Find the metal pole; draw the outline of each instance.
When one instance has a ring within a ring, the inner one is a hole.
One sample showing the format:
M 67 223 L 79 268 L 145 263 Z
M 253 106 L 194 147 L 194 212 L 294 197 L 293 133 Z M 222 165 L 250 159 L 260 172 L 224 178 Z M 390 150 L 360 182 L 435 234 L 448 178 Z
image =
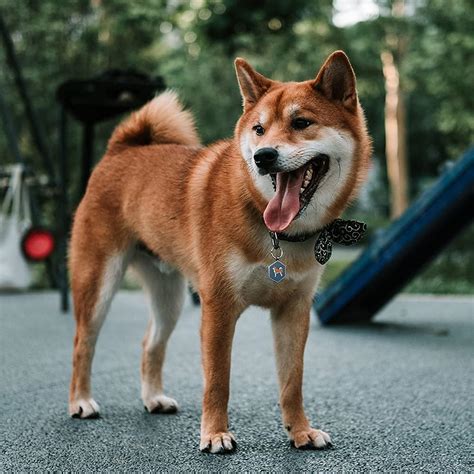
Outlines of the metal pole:
M 81 187 L 80 191 L 81 193 L 78 200 L 83 196 L 86 190 L 87 186 L 93 163 L 93 152 L 94 130 L 94 125 L 90 123 L 84 123 L 83 134 L 82 164 L 81 177 Z
M 13 43 L 9 33 L 1 15 L 0 16 L 0 34 L 3 40 L 5 46 L 7 62 L 13 71 L 14 79 L 25 108 L 26 115 L 30 123 L 31 132 L 36 146 L 43 159 L 44 165 L 53 182 L 55 181 L 55 175 L 54 168 L 40 130 L 39 123 L 32 107 L 30 99 L 27 92 L 26 85 L 23 79 L 15 53 Z
M 61 310 L 66 313 L 69 309 L 69 290 L 67 264 L 67 251 L 69 227 L 70 218 L 69 214 L 68 195 L 68 170 L 67 147 L 67 114 L 63 106 L 60 107 L 60 122 L 59 127 L 60 131 L 59 156 L 59 171 L 60 199 L 57 205 L 58 220 L 61 222 L 61 234 L 58 240 L 59 249 L 58 250 L 58 271 L 59 275 L 58 280 L 58 284 L 61 295 Z

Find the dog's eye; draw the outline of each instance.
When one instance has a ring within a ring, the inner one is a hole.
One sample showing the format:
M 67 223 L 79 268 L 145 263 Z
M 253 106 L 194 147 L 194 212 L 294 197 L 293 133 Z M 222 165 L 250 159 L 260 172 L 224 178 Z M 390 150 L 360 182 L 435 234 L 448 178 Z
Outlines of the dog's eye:
M 310 126 L 312 123 L 311 121 L 303 118 L 297 118 L 292 121 L 292 127 L 297 130 L 301 130 L 306 128 Z
M 261 125 L 255 125 L 253 128 L 256 134 L 260 136 L 264 134 L 265 130 L 264 129 Z

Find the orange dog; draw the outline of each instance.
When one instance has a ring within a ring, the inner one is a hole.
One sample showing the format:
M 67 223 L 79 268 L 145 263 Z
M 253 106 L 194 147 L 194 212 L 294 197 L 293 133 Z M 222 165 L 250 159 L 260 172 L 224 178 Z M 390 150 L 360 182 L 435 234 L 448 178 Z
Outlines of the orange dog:
M 162 370 L 167 342 L 182 309 L 187 278 L 199 293 L 202 306 L 201 337 L 205 383 L 200 448 L 217 454 L 235 449 L 235 438 L 228 430 L 227 411 L 232 340 L 237 318 L 251 304 L 271 309 L 283 423 L 295 448 L 323 448 L 330 445 L 330 435 L 311 427 L 303 408 L 302 386 L 304 349 L 308 333 L 312 300 L 323 268 L 313 257 L 313 240 L 280 243 L 287 274 L 282 282 L 272 281 L 268 267 L 274 261 L 269 230 L 289 236 L 313 234 L 338 217 L 355 193 L 368 170 L 371 148 L 363 114 L 357 98 L 355 76 L 347 56 L 339 50 L 328 58 L 315 79 L 299 83 L 283 83 L 271 80 L 254 71 L 242 58 L 235 63 L 245 111 L 236 125 L 234 138 L 201 148 L 191 114 L 183 110 L 174 93 L 164 92 L 118 126 L 111 137 L 105 157 L 94 170 L 85 195 L 77 211 L 73 227 L 70 254 L 70 266 L 77 328 L 75 337 L 69 411 L 72 417 L 86 418 L 97 416 L 99 409 L 91 394 L 90 373 L 96 340 L 111 301 L 128 265 L 139 275 L 150 300 L 152 315 L 144 338 L 141 371 L 143 403 L 149 412 L 175 412 L 178 403 L 163 393 Z M 280 270 L 274 277 L 286 275 Z

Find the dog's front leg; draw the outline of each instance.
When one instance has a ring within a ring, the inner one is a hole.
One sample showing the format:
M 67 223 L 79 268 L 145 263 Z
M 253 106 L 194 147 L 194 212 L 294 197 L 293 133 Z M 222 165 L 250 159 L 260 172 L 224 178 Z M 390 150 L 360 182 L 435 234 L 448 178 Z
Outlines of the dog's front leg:
M 284 426 L 294 446 L 301 449 L 321 449 L 331 445 L 331 441 L 329 435 L 323 431 L 312 428 L 304 412 L 302 390 L 303 375 L 304 351 L 309 329 L 310 315 L 310 303 L 292 300 L 281 307 L 272 310 L 272 324 L 278 375 L 280 387 L 280 402 Z
M 212 453 L 223 453 L 233 451 L 236 445 L 234 437 L 228 430 L 228 420 L 227 409 L 229 394 L 229 387 L 232 341 L 239 311 L 225 300 L 208 302 L 204 299 L 202 303 L 201 342 L 202 359 L 204 375 L 204 391 L 200 449 Z

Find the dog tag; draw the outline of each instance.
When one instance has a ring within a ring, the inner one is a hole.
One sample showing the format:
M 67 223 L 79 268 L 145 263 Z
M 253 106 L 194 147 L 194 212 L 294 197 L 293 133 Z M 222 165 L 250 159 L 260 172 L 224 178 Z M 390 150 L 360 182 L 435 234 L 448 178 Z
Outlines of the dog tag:
M 280 260 L 276 260 L 275 262 L 268 266 L 268 272 L 269 278 L 275 282 L 279 283 L 280 282 L 286 277 L 286 267 Z

